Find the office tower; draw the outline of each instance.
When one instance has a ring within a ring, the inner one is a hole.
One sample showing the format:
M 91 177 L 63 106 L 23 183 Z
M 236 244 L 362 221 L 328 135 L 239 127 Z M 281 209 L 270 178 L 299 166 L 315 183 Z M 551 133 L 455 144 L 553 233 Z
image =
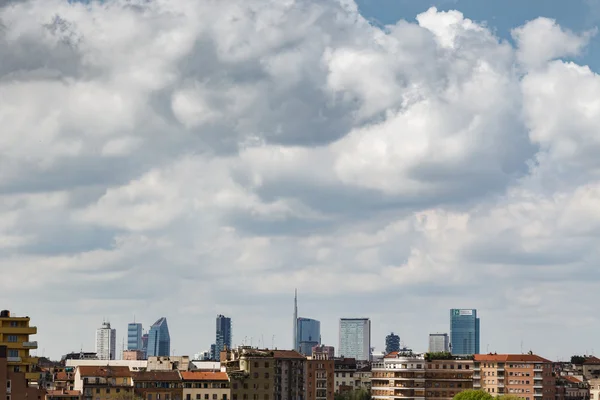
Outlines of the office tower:
M 339 356 L 341 357 L 354 358 L 361 361 L 370 361 L 371 335 L 371 324 L 369 318 L 341 318 L 339 328 Z
M 152 325 L 148 334 L 148 338 L 147 357 L 160 356 L 170 356 L 170 336 L 166 318 L 162 317 Z
M 127 350 L 142 350 L 143 346 L 142 345 L 142 323 L 128 323 L 128 331 Z
M 30 356 L 30 350 L 35 350 L 38 348 L 37 341 L 30 341 L 30 335 L 37 335 L 37 328 L 30 325 L 30 317 L 25 317 L 13 316 L 7 309 L 0 311 L 0 346 L 6 346 L 7 371 L 11 373 L 14 372 L 23 372 L 27 381 L 33 381 L 37 382 L 40 378 L 40 373 L 33 370 L 37 367 L 38 358 Z
M 320 345 L 320 322 L 313 319 L 299 317 L 297 320 L 296 337 L 297 341 L 295 350 L 304 355 L 308 356 L 312 355 L 312 347 Z
M 450 309 L 450 347 L 452 355 L 466 355 L 479 354 L 480 350 L 480 321 L 477 315 L 477 309 Z
M 144 333 L 141 340 L 142 342 L 142 347 L 143 359 L 147 359 L 148 338 L 148 333 Z
M 392 352 L 396 352 L 400 351 L 400 337 L 392 332 L 392 333 L 386 336 L 385 341 L 386 348 L 385 349 L 385 353 L 388 354 Z
M 429 335 L 429 353 L 440 352 L 449 352 L 449 338 L 447 333 L 433 333 Z
M 114 360 L 116 356 L 116 329 L 111 329 L 111 326 L 109 322 L 103 322 L 102 327 L 97 329 L 96 334 L 96 353 L 99 360 Z
M 215 354 L 215 360 L 219 360 L 220 352 L 226 348 L 231 348 L 231 318 L 226 317 L 222 315 L 218 315 L 216 319 L 216 336 L 215 347 L 216 345 Z

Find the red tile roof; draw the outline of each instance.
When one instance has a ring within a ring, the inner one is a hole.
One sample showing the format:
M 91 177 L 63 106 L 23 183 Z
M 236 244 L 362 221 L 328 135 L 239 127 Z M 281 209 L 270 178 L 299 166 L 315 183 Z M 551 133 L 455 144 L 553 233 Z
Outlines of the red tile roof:
M 577 378 L 573 376 L 567 375 L 563 376 L 560 377 L 564 379 L 564 380 L 569 381 L 569 382 L 579 384 L 583 382 Z
M 75 390 L 48 390 L 47 393 L 48 396 L 71 396 L 69 397 L 76 396 L 80 396 L 82 392 Z
M 95 377 L 131 377 L 132 374 L 128 366 L 77 366 L 80 376 Z
M 391 352 L 385 355 L 384 358 L 397 358 L 397 357 L 399 353 L 398 351 L 395 351 Z
M 134 381 L 180 381 L 181 377 L 178 371 L 141 371 L 139 372 L 134 372 L 133 377 Z
M 600 365 L 600 359 L 594 356 L 589 356 L 591 357 L 587 357 L 584 363 L 584 364 L 591 365 Z
M 70 378 L 68 374 L 66 372 L 62 371 L 60 373 L 59 371 L 56 375 L 55 381 L 66 381 L 74 379 L 72 377 Z
M 213 372 L 191 371 L 182 371 L 181 374 L 183 380 L 191 380 L 214 381 L 228 381 L 229 379 L 227 373 L 223 372 Z
M 551 361 L 539 356 L 530 354 L 478 354 L 474 356 L 474 361 L 485 361 L 508 362 L 530 362 L 547 363 L 551 363 Z
M 306 357 L 298 352 L 294 350 L 274 350 L 273 353 L 274 353 L 273 357 L 275 358 L 288 359 L 306 359 Z

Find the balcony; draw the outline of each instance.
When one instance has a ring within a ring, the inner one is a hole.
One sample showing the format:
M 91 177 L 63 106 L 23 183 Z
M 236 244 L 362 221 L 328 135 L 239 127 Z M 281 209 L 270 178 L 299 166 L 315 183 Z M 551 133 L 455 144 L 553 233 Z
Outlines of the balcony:
M 479 379 L 481 378 L 480 373 L 474 373 L 473 375 L 473 379 Z
M 37 349 L 38 347 L 38 342 L 36 341 L 28 341 L 30 342 L 25 342 L 23 343 L 23 347 L 29 349 Z
M 534 382 L 533 388 L 536 389 L 543 389 L 543 386 L 541 382 Z
M 17 356 L 18 357 L 7 357 L 7 361 L 10 363 L 20 363 L 22 362 L 22 358 Z
M 25 326 L 18 327 L 12 327 L 8 326 L 10 327 L 2 327 L 0 328 L 0 332 L 6 335 L 32 335 L 37 334 L 37 327 L 23 327 Z
M 41 379 L 41 373 L 37 372 L 27 372 L 29 373 L 25 373 L 25 378 L 30 381 L 37 381 Z

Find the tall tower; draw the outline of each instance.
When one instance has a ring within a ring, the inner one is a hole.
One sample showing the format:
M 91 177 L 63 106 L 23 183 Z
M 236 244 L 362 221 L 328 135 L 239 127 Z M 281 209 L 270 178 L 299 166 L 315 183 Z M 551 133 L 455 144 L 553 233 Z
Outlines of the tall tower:
M 99 360 L 115 360 L 117 355 L 116 352 L 116 330 L 111 328 L 111 323 L 104 321 L 101 328 L 96 329 L 96 350 L 97 356 Z
M 480 353 L 480 321 L 477 315 L 477 309 L 450 309 L 450 341 L 451 351 L 453 355 L 471 355 Z
M 226 347 L 229 349 L 231 348 L 231 318 L 226 317 L 222 315 L 218 315 L 216 319 L 216 335 L 215 346 L 216 344 L 215 360 L 219 360 L 220 354 Z
M 298 318 L 297 295 L 297 289 L 295 289 L 294 306 L 293 327 L 293 346 L 292 346 L 294 350 L 300 350 L 297 348 L 298 330 L 297 324 Z

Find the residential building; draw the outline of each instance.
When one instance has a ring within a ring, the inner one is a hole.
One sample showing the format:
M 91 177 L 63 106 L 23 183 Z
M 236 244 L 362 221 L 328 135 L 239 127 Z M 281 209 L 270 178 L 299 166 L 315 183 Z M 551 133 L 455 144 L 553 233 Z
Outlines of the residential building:
M 190 363 L 189 371 L 212 372 L 225 372 L 225 367 L 221 365 L 220 361 L 212 361 L 208 360 L 204 361 L 200 361 L 192 360 Z
M 556 385 L 555 400 L 590 400 L 590 385 L 586 382 L 583 381 L 583 376 L 581 379 L 574 376 L 567 375 L 565 376 L 560 376 L 556 378 Z
M 135 394 L 142 399 L 149 400 L 182 400 L 183 396 L 183 382 L 179 371 L 141 371 L 133 373 L 133 379 L 135 390 Z
M 124 352 L 123 350 L 123 355 L 122 359 L 125 360 L 143 360 L 145 359 L 143 350 L 125 350 Z
M 110 322 L 104 322 L 101 328 L 98 328 L 96 332 L 96 352 L 98 359 L 103 360 L 115 360 L 116 356 L 116 330 L 111 328 Z
M 334 383 L 335 388 L 334 390 L 336 394 L 343 393 L 355 390 L 355 385 L 356 379 L 355 375 L 358 369 L 356 359 L 352 358 L 336 358 L 334 365 L 334 374 L 335 372 Z
M 590 395 L 590 400 L 599 400 L 600 398 L 600 378 L 595 378 L 587 381 L 588 385 L 589 385 Z
M 293 350 L 279 350 L 259 349 L 248 347 L 242 347 L 223 352 L 221 358 L 231 382 L 231 392 L 232 400 L 304 400 L 306 388 L 306 357 Z
M 450 309 L 450 347 L 452 355 L 471 355 L 480 353 L 480 320 L 477 316 L 477 309 Z
M 451 359 L 428 359 L 426 363 L 425 374 L 425 399 L 450 400 L 458 393 L 465 390 L 469 390 L 473 388 L 473 361 L 468 358 L 463 358 L 455 357 Z
M 386 336 L 385 341 L 385 353 L 388 354 L 395 351 L 396 352 L 400 351 L 400 337 L 392 332 L 390 334 Z
M 295 350 L 304 355 L 308 356 L 312 355 L 312 348 L 320 344 L 320 321 L 308 318 L 298 317 L 296 330 L 297 328 L 296 341 L 297 339 Z
M 600 378 L 600 359 L 594 356 L 587 356 L 582 366 L 582 373 L 585 380 L 589 380 L 596 379 Z
M 449 344 L 449 337 L 447 333 L 433 333 L 429 335 L 429 347 L 428 351 L 431 353 L 448 352 L 450 351 Z
M 45 396 L 45 400 L 83 400 L 81 392 L 74 390 L 70 390 L 61 389 L 57 390 L 48 390 Z
M 339 328 L 339 347 L 338 351 L 340 357 L 354 358 L 357 360 L 370 360 L 371 343 L 371 323 L 369 318 L 341 318 Z
M 227 373 L 219 371 L 215 372 L 187 371 L 182 371 L 181 374 L 183 381 L 183 400 L 231 400 L 231 390 Z
M 355 389 L 362 389 L 366 390 L 370 392 L 371 390 L 372 373 L 372 369 L 370 365 L 368 365 L 357 369 L 355 376 Z
M 148 340 L 146 356 L 148 357 L 157 356 L 170 356 L 170 336 L 167 321 L 165 317 L 162 317 L 152 325 L 148 334 Z
M 312 350 L 312 355 L 313 357 L 317 355 L 324 354 L 326 355 L 328 359 L 334 359 L 335 355 L 335 350 L 333 346 L 317 345 L 319 346 L 314 346 Z
M 146 370 L 148 366 L 148 362 L 145 360 L 66 360 L 65 364 L 66 368 L 74 368 L 82 366 L 99 367 L 127 367 L 131 371 L 135 371 Z
M 81 392 L 83 395 L 83 400 L 117 400 L 128 394 L 131 395 L 133 391 L 132 373 L 127 366 L 78 366 L 76 369 L 74 383 L 74 390 Z
M 216 319 L 216 334 L 214 360 L 218 359 L 217 355 L 226 348 L 231 348 L 232 335 L 231 318 L 226 317 L 222 315 L 218 315 Z
M 335 367 L 335 363 L 333 357 L 330 358 L 328 352 L 317 352 L 307 359 L 306 396 L 306 400 L 333 400 L 335 395 L 335 381 L 334 377 Z M 314 349 L 318 349 L 316 345 Z
M 30 351 L 38 348 L 37 341 L 30 341 L 30 336 L 37 334 L 37 328 L 30 325 L 30 317 L 24 317 L 12 316 L 9 310 L 4 310 L 0 312 L 0 346 L 6 346 L 7 353 L 6 358 L 8 370 L 11 372 L 21 372 L 25 374 L 25 378 L 29 383 L 36 382 L 40 379 L 40 373 L 37 368 L 38 358 L 30 356 Z
M 143 347 L 142 342 L 142 324 L 133 322 L 128 324 L 127 350 L 142 350 Z
M 147 361 L 147 370 L 149 371 L 176 370 L 185 371 L 189 370 L 190 362 L 189 356 L 168 356 L 164 357 L 149 357 Z
M 75 373 L 73 368 L 69 368 L 64 371 L 58 371 L 54 373 L 53 378 L 53 390 L 74 391 L 74 385 Z
M 8 358 L 8 354 L 9 348 L 5 345 L 0 345 L 0 399 L 13 400 L 44 400 L 45 391 L 37 388 L 29 386 L 29 383 L 26 378 L 26 372 L 15 371 L 15 365 L 11 365 Z M 10 331 L 2 334 L 8 334 L 25 335 L 22 333 L 17 333 L 14 331 Z
M 495 396 L 501 394 L 515 395 L 527 400 L 555 400 L 556 383 L 553 374 L 552 362 L 535 354 L 475 354 L 474 359 L 473 387 L 487 392 Z

